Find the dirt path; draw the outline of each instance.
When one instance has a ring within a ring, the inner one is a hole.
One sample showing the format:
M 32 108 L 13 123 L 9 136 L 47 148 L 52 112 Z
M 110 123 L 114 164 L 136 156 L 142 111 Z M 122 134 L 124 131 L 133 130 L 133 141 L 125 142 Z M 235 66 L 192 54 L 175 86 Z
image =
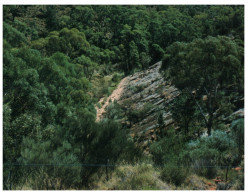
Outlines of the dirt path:
M 109 103 L 110 99 L 113 103 L 114 100 L 119 100 L 119 99 L 122 94 L 124 86 L 125 85 L 128 78 L 129 77 L 125 77 L 125 78 L 121 80 L 121 81 L 117 87 L 107 99 L 103 106 L 100 108 L 99 109 L 96 105 L 96 109 L 97 113 L 96 120 L 97 122 L 100 121 L 101 118 L 103 113 L 105 112 L 105 108 L 109 105 L 110 101 Z M 101 105 L 104 100 L 104 98 L 101 98 L 99 102 Z

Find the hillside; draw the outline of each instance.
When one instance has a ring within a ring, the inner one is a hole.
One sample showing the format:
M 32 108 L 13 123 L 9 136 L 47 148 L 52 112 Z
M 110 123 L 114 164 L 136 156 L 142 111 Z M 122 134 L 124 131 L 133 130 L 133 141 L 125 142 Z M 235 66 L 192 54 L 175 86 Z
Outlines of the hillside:
M 233 190 L 244 190 L 244 156 L 245 152 L 244 117 L 244 5 L 51 5 L 12 5 L 3 5 L 3 104 L 3 190 L 91 190 L 95 189 L 122 190 L 210 190 L 216 189 Z
M 131 116 L 135 120 L 129 121 L 126 117 L 122 119 L 123 123 L 128 124 L 131 135 L 144 149 L 148 151 L 148 144 L 157 140 L 160 132 L 159 123 L 158 125 L 159 114 L 161 115 L 164 122 L 164 129 L 175 123 L 170 112 L 170 104 L 181 92 L 170 82 L 165 80 L 160 71 L 163 62 L 160 61 L 147 69 L 133 74 L 122 79 L 116 88 L 108 98 L 101 98 L 99 102 L 102 108 L 95 107 L 97 112 L 96 122 L 105 117 L 105 113 L 108 106 L 115 101 L 127 110 L 132 110 L 137 113 L 141 113 L 142 117 L 138 116 L 139 114 Z M 220 118 L 219 120 L 230 126 L 232 122 L 241 118 L 244 118 L 244 107 L 238 107 L 229 116 Z M 235 97 L 237 102 L 243 102 L 243 99 L 238 101 L 239 97 Z M 206 131 L 201 132 L 206 134 Z M 243 106 L 241 103 L 238 105 Z
M 165 81 L 163 77 L 160 73 L 161 63 L 163 62 L 158 62 L 146 70 L 138 72 L 134 74 L 124 78 L 110 96 L 106 100 L 106 101 L 101 108 L 97 108 L 97 122 L 104 116 L 106 107 L 110 104 L 110 101 L 114 102 L 115 101 L 122 106 L 126 107 L 126 109 L 131 109 L 138 112 L 143 112 L 143 116 L 136 119 L 132 124 L 130 128 L 132 136 L 137 138 L 136 139 L 140 142 L 144 140 L 146 144 L 150 140 L 156 140 L 156 129 L 158 132 L 158 121 L 159 113 L 162 114 L 163 120 L 166 126 L 172 124 L 172 118 L 169 111 L 167 109 L 167 104 L 175 97 L 180 94 L 175 87 L 169 83 Z M 103 99 L 102 97 L 99 103 L 102 103 Z M 145 108 L 149 108 L 145 110 Z

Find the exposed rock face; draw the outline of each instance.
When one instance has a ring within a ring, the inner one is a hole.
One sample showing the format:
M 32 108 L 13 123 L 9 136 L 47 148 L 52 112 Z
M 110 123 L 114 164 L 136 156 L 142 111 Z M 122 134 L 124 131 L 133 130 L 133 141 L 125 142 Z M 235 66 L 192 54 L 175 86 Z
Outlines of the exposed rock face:
M 152 139 L 156 139 L 156 137 L 153 138 L 154 131 L 158 126 L 158 110 L 162 113 L 163 120 L 166 126 L 173 122 L 169 112 L 165 109 L 170 101 L 178 95 L 179 95 L 179 91 L 173 86 L 165 81 L 159 71 L 161 66 L 161 62 L 158 62 L 144 71 L 138 72 L 123 79 L 117 88 L 107 100 L 103 107 L 97 110 L 97 120 L 100 120 L 103 114 L 105 109 L 108 105 L 109 100 L 116 101 L 121 105 L 127 108 L 137 112 L 141 115 L 136 121 L 131 123 L 131 129 L 134 135 L 138 137 L 144 137 L 144 135 L 150 134 Z
M 225 121 L 223 122 L 230 123 L 234 120 L 236 120 L 240 118 L 244 118 L 244 108 L 242 108 L 233 113 L 228 117 L 222 120 Z

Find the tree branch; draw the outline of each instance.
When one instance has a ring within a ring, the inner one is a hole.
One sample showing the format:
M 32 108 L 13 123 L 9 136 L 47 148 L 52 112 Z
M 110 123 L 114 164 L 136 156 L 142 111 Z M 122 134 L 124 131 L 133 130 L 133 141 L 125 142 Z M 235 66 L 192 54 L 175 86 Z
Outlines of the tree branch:
M 200 111 L 204 119 L 206 126 L 208 123 L 208 121 L 203 111 L 202 110 L 201 106 L 200 105 L 193 95 L 191 91 L 188 89 L 189 92 L 194 100 Z

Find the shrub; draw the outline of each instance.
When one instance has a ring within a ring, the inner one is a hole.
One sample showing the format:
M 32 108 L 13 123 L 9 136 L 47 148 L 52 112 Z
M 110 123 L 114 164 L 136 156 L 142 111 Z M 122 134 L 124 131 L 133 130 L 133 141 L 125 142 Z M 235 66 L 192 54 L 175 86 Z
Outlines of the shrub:
M 215 177 L 218 167 L 223 166 L 231 166 L 237 158 L 238 156 L 235 143 L 233 139 L 224 131 L 217 130 L 212 133 L 212 136 L 204 136 L 197 140 L 189 142 L 185 151 L 181 155 L 182 159 L 188 166 L 192 166 L 197 174 L 202 175 L 206 177 L 211 178 Z
M 166 136 L 162 138 L 157 142 L 151 144 L 150 149 L 151 153 L 153 156 L 153 160 L 155 164 L 163 167 L 160 174 L 163 181 L 169 182 L 177 186 L 181 185 L 184 181 L 187 175 L 187 171 L 185 167 L 181 164 L 179 157 L 179 155 L 183 149 L 184 147 L 183 137 L 176 135 L 175 130 L 173 129 L 169 129 Z
M 144 85 L 137 85 L 139 86 L 135 86 L 135 88 L 134 93 L 138 93 L 144 90 L 146 86 Z
M 101 105 L 98 101 L 97 106 L 99 108 L 101 108 Z
M 120 81 L 124 75 L 124 74 L 119 73 L 115 73 L 112 78 L 112 81 L 116 83 Z
M 177 166 L 176 162 L 171 162 L 165 165 L 164 166 L 160 174 L 163 181 L 171 183 L 177 186 L 181 185 L 187 177 L 188 173 L 187 169 L 181 166 Z
M 158 171 L 155 170 L 151 164 L 147 164 L 141 163 L 143 164 L 137 164 L 133 166 L 131 165 L 124 165 L 116 168 L 112 176 L 111 180 L 101 185 L 97 188 L 101 189 L 105 189 L 124 190 L 158 190 L 162 189 L 166 190 L 170 190 L 170 187 L 166 184 L 164 183 L 160 180 Z
M 176 162 L 178 161 L 179 157 L 179 155 L 184 147 L 183 137 L 181 136 L 176 135 L 175 130 L 173 129 L 168 129 L 167 131 L 167 135 L 158 141 L 151 144 L 150 149 L 152 155 L 153 160 L 156 165 L 163 166 L 173 160 Z
M 146 103 L 143 108 L 139 109 L 140 110 L 136 109 L 135 109 L 131 107 L 128 109 L 128 113 L 127 116 L 129 121 L 133 123 L 135 123 L 141 120 L 143 120 L 148 113 L 154 106 L 154 105 L 150 103 Z
M 242 157 L 243 154 L 244 156 L 244 119 L 240 119 L 233 121 L 231 125 L 232 133 L 233 136 L 237 145 L 240 156 L 240 160 Z

